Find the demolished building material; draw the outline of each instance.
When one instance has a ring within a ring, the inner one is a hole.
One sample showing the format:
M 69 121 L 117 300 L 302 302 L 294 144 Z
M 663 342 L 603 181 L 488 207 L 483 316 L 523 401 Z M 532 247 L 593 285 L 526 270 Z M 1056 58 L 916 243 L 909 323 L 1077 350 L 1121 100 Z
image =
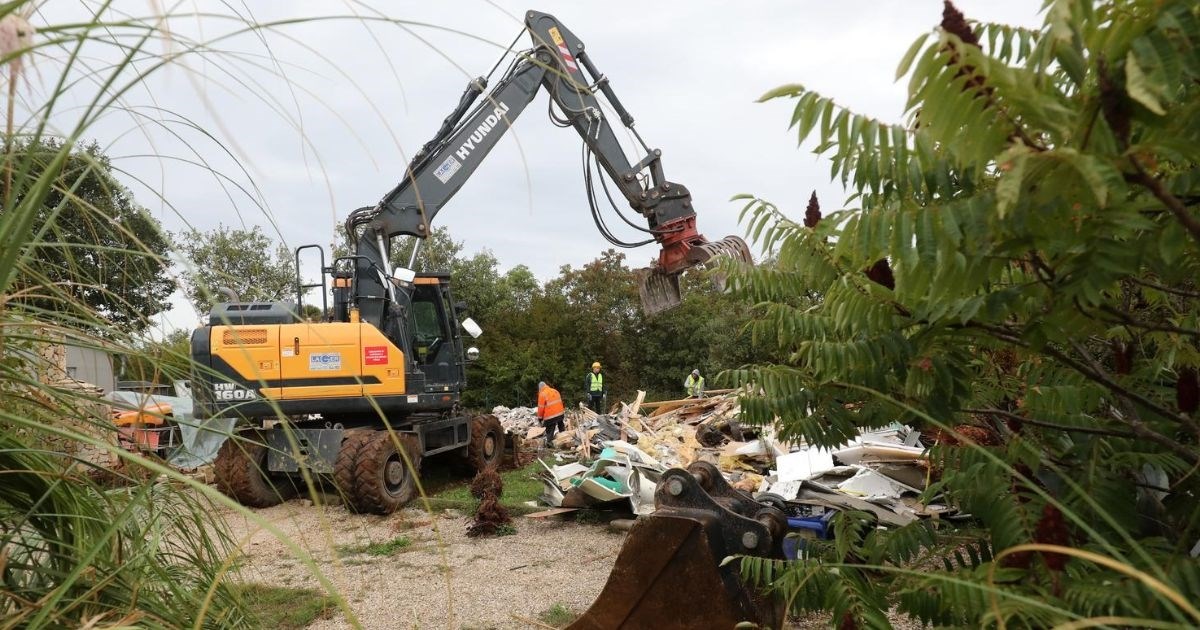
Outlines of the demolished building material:
M 925 509 L 918 499 L 929 482 L 930 472 L 919 433 L 899 424 L 860 433 L 854 441 L 833 450 L 779 440 L 771 427 L 743 427 L 737 391 L 709 397 L 645 403 L 641 391 L 633 404 L 621 404 L 617 414 L 603 415 L 584 409 L 555 440 L 555 446 L 576 456 L 581 464 L 547 467 L 541 476 L 546 487 L 542 501 L 554 507 L 602 507 L 606 509 L 628 509 L 635 514 L 646 514 L 653 509 L 648 500 L 666 468 L 685 468 L 700 461 L 714 465 L 732 487 L 749 492 L 769 492 L 804 516 L 819 515 L 828 510 L 860 510 L 876 514 L 881 524 L 898 526 L 919 518 L 948 513 L 944 509 Z

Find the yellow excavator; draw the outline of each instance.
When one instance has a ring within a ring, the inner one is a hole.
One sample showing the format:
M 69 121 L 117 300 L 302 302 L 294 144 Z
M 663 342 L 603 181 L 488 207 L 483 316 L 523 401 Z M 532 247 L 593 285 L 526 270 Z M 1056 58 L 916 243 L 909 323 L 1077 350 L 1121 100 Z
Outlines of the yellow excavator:
M 375 205 L 351 211 L 344 226 L 355 252 L 328 265 L 321 250 L 322 282 L 298 286 L 296 303 L 227 301 L 214 305 L 207 325 L 195 330 L 191 339 L 195 407 L 198 417 L 237 416 L 246 428 L 222 446 L 214 466 L 220 489 L 243 504 L 259 508 L 276 504 L 297 492 L 303 475 L 331 481 L 353 511 L 388 514 L 415 497 L 415 476 L 424 457 L 457 453 L 477 469 L 497 465 L 503 451 L 503 430 L 494 416 L 466 416 L 459 407 L 467 363 L 479 355 L 475 348 L 464 349 L 464 333 L 477 338 L 482 330 L 465 315 L 467 305 L 454 301 L 448 274 L 411 272 L 421 241 L 430 235 L 432 221 L 541 90 L 548 92 L 552 123 L 574 129 L 583 140 L 586 195 L 596 227 L 612 244 L 628 247 L 657 243 L 661 249 L 655 265 L 637 272 L 643 308 L 650 315 L 679 304 L 679 274 L 723 256 L 751 262 L 748 246 L 737 236 L 709 242 L 698 232 L 689 189 L 664 177 L 661 151 L 647 147 L 607 77 L 597 70 L 581 41 L 553 16 L 530 10 L 524 25 L 533 46 L 516 54 L 486 96 L 489 76 L 474 79 L 432 139 L 415 154 L 402 180 Z M 727 487 L 714 469 L 702 473 L 675 470 L 661 487 L 663 514 L 635 527 L 630 539 L 662 565 L 642 581 L 643 602 L 627 608 L 628 577 L 610 584 L 616 591 L 600 599 L 578 627 L 638 626 L 664 610 L 650 593 L 666 596 L 680 588 L 669 581 L 701 572 L 730 592 L 720 619 L 766 619 L 727 568 L 717 569 L 726 552 L 768 555 L 780 545 L 780 515 Z M 626 223 L 646 235 L 641 242 L 624 242 L 609 231 L 600 213 L 597 180 L 601 194 Z M 325 322 L 305 322 L 299 317 L 305 290 L 320 288 Z M 388 269 L 393 238 L 415 240 L 408 268 Z M 632 161 L 618 141 L 610 110 L 644 154 Z M 614 189 L 640 218 L 632 221 L 612 202 Z M 623 553 L 614 574 L 636 570 L 634 559 Z

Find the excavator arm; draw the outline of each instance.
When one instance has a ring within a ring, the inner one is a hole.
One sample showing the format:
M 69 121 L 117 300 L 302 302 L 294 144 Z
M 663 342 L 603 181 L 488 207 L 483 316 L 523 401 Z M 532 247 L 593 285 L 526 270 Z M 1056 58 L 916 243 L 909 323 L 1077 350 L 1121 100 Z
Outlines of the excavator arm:
M 387 293 L 386 265 L 391 239 L 397 236 L 428 237 L 436 214 L 464 184 L 543 87 L 562 116 L 555 122 L 574 128 L 584 141 L 587 154 L 645 223 L 625 221 L 648 236 L 640 243 L 626 243 L 611 235 L 599 214 L 590 166 L 587 171 L 588 199 L 597 227 L 613 244 L 627 247 L 657 242 L 662 250 L 654 267 L 639 271 L 639 287 L 645 312 L 654 313 L 679 304 L 678 275 L 721 254 L 750 262 L 750 251 L 737 236 L 710 243 L 697 230 L 691 195 L 685 186 L 665 179 L 660 150 L 648 148 L 634 128 L 634 120 L 613 91 L 609 79 L 597 70 L 581 41 L 551 15 L 530 10 L 526 15 L 526 28 L 533 40 L 533 48 L 520 56 L 485 96 L 486 78 L 474 79 L 434 138 L 415 155 L 403 180 L 373 207 L 359 208 L 348 217 L 346 228 L 356 244 L 356 295 L 360 298 L 383 298 Z M 602 105 L 602 99 L 637 140 L 645 155 L 634 164 L 627 156 Z M 363 306 L 363 317 L 369 321 L 384 310 Z M 600 178 L 603 194 L 613 200 L 607 184 Z

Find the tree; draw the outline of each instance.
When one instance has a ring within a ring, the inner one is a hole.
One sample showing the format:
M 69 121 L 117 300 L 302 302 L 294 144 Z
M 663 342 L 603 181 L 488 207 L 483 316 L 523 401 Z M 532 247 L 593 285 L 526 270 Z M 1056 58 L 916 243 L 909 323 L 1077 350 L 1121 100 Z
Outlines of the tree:
M 71 150 L 34 217 L 28 262 L 21 263 L 12 295 L 13 301 L 40 310 L 52 312 L 73 326 L 90 326 L 103 321 L 106 335 L 144 331 L 153 316 L 170 308 L 168 299 L 175 286 L 170 277 L 169 238 L 158 223 L 114 177 L 110 161 L 95 143 Z M 28 165 L 28 177 L 36 178 L 46 171 L 65 145 L 58 139 L 45 139 L 39 143 L 14 139 L 9 160 Z M 15 181 L 15 203 L 19 203 L 29 188 Z
M 463 246 L 462 242 L 453 240 L 447 227 L 435 227 L 428 239 L 419 240 L 411 238 L 404 238 L 394 241 L 390 261 L 392 268 L 399 267 L 408 267 L 413 248 L 416 243 L 420 243 L 417 260 L 416 269 L 428 271 L 447 271 L 451 270 L 455 261 L 459 259 Z
M 763 99 L 795 98 L 793 121 L 801 141 L 814 140 L 859 207 L 794 221 L 766 201 L 749 199 L 745 214 L 763 246 L 778 251 L 776 266 L 734 274 L 735 292 L 756 307 L 753 332 L 776 343 L 785 360 L 735 371 L 735 382 L 759 384 L 766 394 L 742 400 L 746 421 L 778 424 L 781 436 L 836 447 L 861 429 L 908 421 L 932 438 L 930 497 L 940 495 L 977 519 L 982 536 L 950 536 L 924 521 L 890 533 L 878 531 L 866 514 L 849 513 L 836 520 L 836 546 L 814 548 L 813 559 L 784 566 L 746 559 L 742 569 L 785 593 L 795 610 L 828 609 L 841 627 L 884 627 L 889 603 L 931 625 L 1045 627 L 1097 617 L 1122 626 L 1200 623 L 1200 562 L 1190 552 L 1200 535 L 1200 415 L 1200 289 L 1200 126 L 1195 115 L 1200 104 L 1200 20 L 1195 2 L 1111 2 L 1051 2 L 1044 27 L 1031 31 L 994 24 L 971 24 L 947 1 L 941 28 L 915 42 L 897 74 L 909 76 L 908 124 L 887 124 L 851 112 L 797 84 L 771 91 Z M 813 307 L 799 302 L 810 292 L 820 300 Z M 902 571 L 916 560 L 921 572 Z
M 243 301 L 295 300 L 297 277 L 293 254 L 283 243 L 276 244 L 256 225 L 251 230 L 229 228 L 220 224 L 216 229 L 205 232 L 193 229 L 177 237 L 181 252 L 188 262 L 186 294 L 198 313 L 207 313 L 211 304 L 219 300 L 218 289 L 224 287 L 233 289 Z
M 625 265 L 625 255 L 613 249 L 603 251 L 600 257 L 577 270 L 567 266 L 562 269 L 559 277 L 546 284 L 545 291 L 548 295 L 557 294 L 564 302 L 565 329 L 561 331 L 562 339 L 569 341 L 566 354 L 559 358 L 570 367 L 569 382 L 560 387 L 565 392 L 582 392 L 584 375 L 593 361 L 600 361 L 604 367 L 610 400 L 638 389 L 636 361 L 632 343 L 634 331 L 642 317 L 633 271 Z
M 188 378 L 192 367 L 190 355 L 190 330 L 181 329 L 170 332 L 163 340 L 146 340 L 138 344 L 131 352 L 119 356 L 119 380 L 131 380 L 169 383 L 175 380 Z

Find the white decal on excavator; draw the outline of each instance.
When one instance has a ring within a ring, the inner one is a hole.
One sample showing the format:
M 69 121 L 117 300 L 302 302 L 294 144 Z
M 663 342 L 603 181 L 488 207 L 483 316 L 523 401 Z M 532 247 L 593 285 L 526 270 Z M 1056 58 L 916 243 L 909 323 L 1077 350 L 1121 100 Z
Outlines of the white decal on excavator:
M 434 170 L 434 174 L 444 185 L 461 167 L 461 163 L 452 155 L 447 157 L 445 161 Z
M 214 400 L 225 401 L 234 401 L 255 400 L 259 398 L 259 394 L 253 390 L 244 388 L 234 383 L 213 383 Z
M 498 102 L 498 106 L 481 123 L 466 141 L 456 150 L 456 154 L 460 160 L 465 160 L 488 133 L 499 123 L 503 120 L 505 114 L 509 111 L 509 107 L 504 102 Z

